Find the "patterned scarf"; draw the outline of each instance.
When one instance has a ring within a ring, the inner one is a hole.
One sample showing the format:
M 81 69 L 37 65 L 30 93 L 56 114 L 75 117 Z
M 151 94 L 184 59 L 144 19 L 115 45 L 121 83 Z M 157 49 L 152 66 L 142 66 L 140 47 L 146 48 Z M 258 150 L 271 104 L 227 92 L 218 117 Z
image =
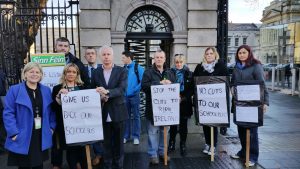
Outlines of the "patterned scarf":
M 205 70 L 209 73 L 210 73 L 214 72 L 214 68 L 216 63 L 218 62 L 216 60 L 214 61 L 213 62 L 209 64 L 207 63 L 203 63 L 202 65 L 204 69 Z
M 180 84 L 180 92 L 184 91 L 184 69 L 182 68 L 183 69 L 172 68 L 175 70 L 176 78 L 176 82 Z

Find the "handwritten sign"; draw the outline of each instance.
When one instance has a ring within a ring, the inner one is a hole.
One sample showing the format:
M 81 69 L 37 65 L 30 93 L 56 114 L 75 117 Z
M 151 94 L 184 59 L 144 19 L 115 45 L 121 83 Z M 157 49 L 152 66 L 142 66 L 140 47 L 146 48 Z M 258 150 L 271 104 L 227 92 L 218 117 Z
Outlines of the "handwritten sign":
M 241 86 L 237 86 L 237 100 L 240 101 L 249 101 L 260 100 L 260 89 L 259 85 L 239 85 Z
M 60 82 L 59 81 L 59 80 L 62 74 L 64 66 L 65 66 L 65 54 L 63 53 L 47 53 L 45 54 L 31 54 L 31 61 L 33 62 L 40 63 L 43 69 L 44 75 L 42 80 L 41 83 L 51 88 L 51 89 Z
M 92 141 L 103 140 L 103 133 L 102 116 L 100 96 L 93 88 L 88 90 L 82 90 L 69 92 L 68 94 L 62 94 L 61 97 L 63 113 L 63 117 L 65 133 L 66 141 L 67 144 L 87 142 Z
M 198 102 L 199 120 L 200 124 L 229 124 L 228 117 L 226 94 L 226 84 L 224 83 L 216 83 L 214 84 L 203 84 L 197 85 L 197 94 Z
M 151 86 L 152 105 L 153 111 L 154 126 L 176 125 L 180 124 L 179 123 L 179 110 L 180 98 L 179 94 L 180 92 L 179 88 L 179 84 L 170 84 L 168 85 L 159 85 Z
M 244 122 L 257 123 L 258 123 L 258 107 L 246 107 L 236 106 L 236 121 Z

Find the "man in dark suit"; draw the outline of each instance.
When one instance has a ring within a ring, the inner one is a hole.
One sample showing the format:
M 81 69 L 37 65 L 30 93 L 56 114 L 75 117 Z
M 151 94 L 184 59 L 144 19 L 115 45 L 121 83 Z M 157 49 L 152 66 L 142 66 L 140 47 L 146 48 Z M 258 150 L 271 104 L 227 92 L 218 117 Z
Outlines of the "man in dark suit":
M 102 65 L 98 64 L 97 63 L 97 50 L 93 47 L 87 47 L 85 50 L 85 56 L 84 56 L 88 63 L 88 64 L 85 68 L 86 72 L 88 72 L 88 78 L 89 82 L 91 82 L 91 78 L 93 71 L 98 67 Z M 92 144 L 93 152 L 94 150 L 95 157 L 92 161 L 92 165 L 96 166 L 97 165 L 99 164 L 101 159 L 103 155 L 103 151 L 102 142 L 99 141 Z
M 102 62 L 102 66 L 93 71 L 91 83 L 91 87 L 96 89 L 96 91 L 100 93 L 102 102 L 102 111 L 104 138 L 104 169 L 123 169 L 124 149 L 123 141 L 125 120 L 127 120 L 128 116 L 125 99 L 125 94 L 127 87 L 127 71 L 123 68 L 113 64 L 113 49 L 108 46 L 103 46 L 100 50 L 100 57 Z

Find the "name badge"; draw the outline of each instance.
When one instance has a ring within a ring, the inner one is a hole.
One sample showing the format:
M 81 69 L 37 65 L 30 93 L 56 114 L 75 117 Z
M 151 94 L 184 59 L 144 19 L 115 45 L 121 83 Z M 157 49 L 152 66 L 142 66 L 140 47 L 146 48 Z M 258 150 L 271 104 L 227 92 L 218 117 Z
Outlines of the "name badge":
M 34 119 L 35 125 L 35 129 L 41 129 L 41 117 L 35 117 Z

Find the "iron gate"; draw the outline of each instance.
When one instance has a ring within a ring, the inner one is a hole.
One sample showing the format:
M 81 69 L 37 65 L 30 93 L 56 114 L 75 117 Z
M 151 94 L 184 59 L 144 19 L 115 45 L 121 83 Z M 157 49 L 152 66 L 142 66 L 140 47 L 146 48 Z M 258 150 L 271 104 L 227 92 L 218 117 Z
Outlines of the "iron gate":
M 0 21 L 0 67 L 4 72 L 6 74 L 9 85 L 15 84 L 21 82 L 21 70 L 26 62 L 30 61 L 30 53 L 47 53 L 54 52 L 55 44 L 55 39 L 59 37 L 66 37 L 70 40 L 71 50 L 73 54 L 80 53 L 79 26 L 79 0 L 72 0 L 68 1 L 62 0 L 4 0 L 0 0 L 0 10 L 1 14 Z

